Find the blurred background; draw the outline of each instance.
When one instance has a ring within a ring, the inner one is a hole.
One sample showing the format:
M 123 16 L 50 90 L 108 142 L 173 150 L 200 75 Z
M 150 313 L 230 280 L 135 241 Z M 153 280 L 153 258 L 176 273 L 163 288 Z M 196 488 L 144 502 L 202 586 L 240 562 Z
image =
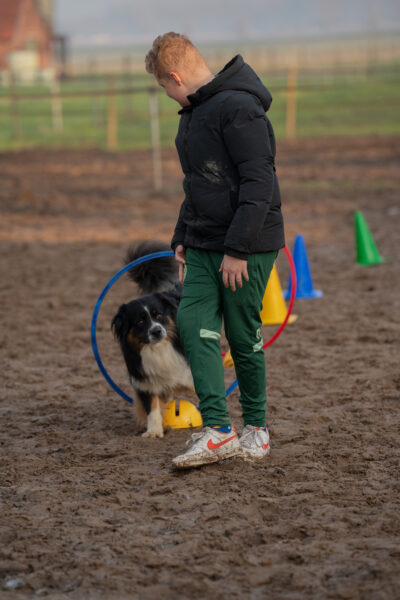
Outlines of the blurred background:
M 159 148 L 173 145 L 177 123 L 177 105 L 154 86 L 153 78 L 144 71 L 144 57 L 156 35 L 170 30 L 188 34 L 203 54 L 216 74 L 235 53 L 241 53 L 259 74 L 275 97 L 269 114 L 278 138 L 288 139 L 321 136 L 388 134 L 400 134 L 399 106 L 400 94 L 400 3 L 396 0 L 282 0 L 278 2 L 253 0 L 204 0 L 195 4 L 180 0 L 95 0 L 0 0 L 0 150 L 40 147 L 94 147 L 112 150 L 153 149 L 156 155 Z

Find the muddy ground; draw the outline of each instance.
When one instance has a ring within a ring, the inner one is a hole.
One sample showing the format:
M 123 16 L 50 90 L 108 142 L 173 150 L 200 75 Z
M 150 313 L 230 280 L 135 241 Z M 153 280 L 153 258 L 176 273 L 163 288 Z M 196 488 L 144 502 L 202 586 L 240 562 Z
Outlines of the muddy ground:
M 295 301 L 296 320 L 266 353 L 268 373 L 268 417 L 272 448 L 271 457 L 257 465 L 235 460 L 178 474 L 171 469 L 171 458 L 182 451 L 189 430 L 169 431 L 163 440 L 143 440 L 134 424 L 131 407 L 107 386 L 93 358 L 90 340 L 90 319 L 95 302 L 106 281 L 120 268 L 127 244 L 140 237 L 169 240 L 181 200 L 179 167 L 173 150 L 164 152 L 164 187 L 162 193 L 151 193 L 151 162 L 148 153 L 109 154 L 96 151 L 31 151 L 0 154 L 1 329 L 0 344 L 2 359 L 1 415 L 0 598 L 137 599 L 214 599 L 398 599 L 400 578 L 399 494 L 400 302 L 400 137 L 315 140 L 279 144 L 278 173 L 281 181 L 288 245 L 298 232 L 305 236 L 315 287 L 324 291 L 323 299 Z M 120 280 L 109 293 L 100 312 L 98 334 L 101 355 L 112 377 L 129 393 L 127 378 L 117 346 L 110 333 L 109 322 L 119 304 L 135 295 L 133 284 Z M 391 259 L 379 266 L 362 267 L 355 264 L 353 211 L 362 210 L 382 255 Z M 242 427 L 236 391 L 228 400 L 234 424 Z M 288 279 L 284 255 L 277 259 L 282 288 Z M 277 327 L 264 327 L 265 340 Z M 234 379 L 233 370 L 226 369 L 227 383 Z

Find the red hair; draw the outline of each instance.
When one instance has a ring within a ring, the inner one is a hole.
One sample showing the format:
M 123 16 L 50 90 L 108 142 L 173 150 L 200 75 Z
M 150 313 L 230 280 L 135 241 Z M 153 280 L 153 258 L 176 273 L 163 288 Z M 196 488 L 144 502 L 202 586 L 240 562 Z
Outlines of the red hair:
M 173 32 L 169 32 L 158 36 L 154 41 L 151 49 L 147 54 L 145 58 L 146 71 L 154 75 L 159 79 L 166 77 L 171 71 L 188 70 L 195 71 L 199 65 L 206 66 L 204 59 L 198 50 L 192 43 L 187 36 Z

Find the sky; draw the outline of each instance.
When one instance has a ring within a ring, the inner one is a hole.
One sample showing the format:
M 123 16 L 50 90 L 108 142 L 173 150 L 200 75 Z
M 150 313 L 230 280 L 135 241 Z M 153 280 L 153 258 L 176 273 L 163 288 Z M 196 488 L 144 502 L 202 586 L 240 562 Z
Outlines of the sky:
M 275 41 L 280 39 L 358 34 L 400 32 L 400 0 L 182 0 L 54 0 L 57 32 L 70 35 L 72 46 L 109 46 L 146 43 L 153 40 L 159 33 L 173 31 L 188 34 L 195 43 L 243 39 L 249 40 L 268 39 Z

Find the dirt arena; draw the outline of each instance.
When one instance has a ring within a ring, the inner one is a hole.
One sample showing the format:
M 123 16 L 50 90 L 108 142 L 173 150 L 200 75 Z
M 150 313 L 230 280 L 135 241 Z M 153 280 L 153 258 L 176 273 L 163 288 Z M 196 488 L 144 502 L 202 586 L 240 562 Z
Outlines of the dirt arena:
M 151 184 L 151 163 L 148 153 L 109 154 L 96 151 L 32 151 L 0 154 L 1 333 L 0 342 L 2 357 L 1 444 L 0 598 L 109 599 L 319 599 L 398 599 L 400 578 L 399 478 L 400 322 L 400 137 L 315 140 L 279 144 L 278 171 L 282 188 L 288 246 L 298 232 L 305 236 L 315 287 L 324 291 L 323 299 L 295 301 L 296 320 L 266 353 L 268 373 L 268 422 L 271 432 L 272 455 L 258 465 L 236 459 L 178 474 L 171 469 L 171 458 L 183 449 L 189 430 L 169 431 L 163 440 L 143 440 L 134 424 L 131 407 L 108 387 L 93 358 L 90 340 L 90 322 L 95 301 L 106 282 L 120 268 L 127 244 L 142 237 L 169 240 L 181 200 L 179 167 L 174 150 L 164 152 L 164 190 L 158 194 L 146 192 Z M 107 296 L 99 316 L 98 338 L 101 355 L 112 377 L 130 394 L 127 377 L 108 324 L 119 304 L 135 296 L 133 284 L 121 279 Z M 362 210 L 382 255 L 391 259 L 376 267 L 355 265 L 353 211 Z M 241 426 L 237 391 L 228 399 L 235 426 Z M 284 254 L 277 259 L 282 288 L 288 280 Z M 234 371 L 226 369 L 227 384 L 234 379 Z M 277 328 L 264 327 L 264 340 Z

